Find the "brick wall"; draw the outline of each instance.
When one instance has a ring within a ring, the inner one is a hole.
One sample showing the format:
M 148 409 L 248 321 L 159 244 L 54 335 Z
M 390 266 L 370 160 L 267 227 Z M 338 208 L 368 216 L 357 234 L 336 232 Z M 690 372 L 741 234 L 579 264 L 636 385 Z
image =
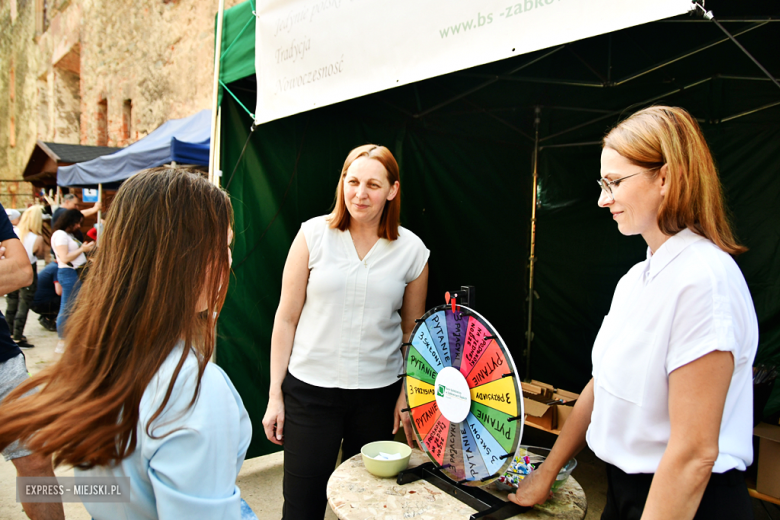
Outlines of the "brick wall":
M 0 8 L 0 88 L 0 179 L 19 179 L 37 140 L 94 145 L 103 140 L 110 146 L 125 146 L 143 137 L 169 119 L 186 117 L 211 106 L 213 71 L 214 21 L 219 0 L 47 0 L 46 20 L 43 24 L 40 0 L 3 0 Z M 237 4 L 240 0 L 226 0 L 226 9 Z

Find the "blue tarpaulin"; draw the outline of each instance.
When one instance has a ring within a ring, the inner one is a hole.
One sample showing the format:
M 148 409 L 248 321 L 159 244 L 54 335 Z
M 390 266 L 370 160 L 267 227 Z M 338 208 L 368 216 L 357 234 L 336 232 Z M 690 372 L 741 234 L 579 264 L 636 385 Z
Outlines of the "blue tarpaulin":
M 79 186 L 90 186 L 120 182 L 141 170 L 173 162 L 184 164 L 208 165 L 210 141 L 211 110 L 202 110 L 196 114 L 186 118 L 167 121 L 144 138 L 117 152 L 88 161 L 58 168 L 57 184 L 64 187 Z

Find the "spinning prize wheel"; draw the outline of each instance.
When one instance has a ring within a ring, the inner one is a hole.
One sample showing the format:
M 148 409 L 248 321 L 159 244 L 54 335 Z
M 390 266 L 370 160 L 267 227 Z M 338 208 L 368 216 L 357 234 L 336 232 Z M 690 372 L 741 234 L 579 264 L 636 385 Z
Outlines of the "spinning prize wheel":
M 458 306 L 440 305 L 431 309 L 417 322 L 405 358 L 405 388 L 414 431 L 420 445 L 437 468 L 455 482 L 473 486 L 482 485 L 503 474 L 511 463 L 522 435 L 524 410 L 521 390 L 518 386 L 514 362 L 502 339 L 488 321 L 475 311 L 464 306 Z

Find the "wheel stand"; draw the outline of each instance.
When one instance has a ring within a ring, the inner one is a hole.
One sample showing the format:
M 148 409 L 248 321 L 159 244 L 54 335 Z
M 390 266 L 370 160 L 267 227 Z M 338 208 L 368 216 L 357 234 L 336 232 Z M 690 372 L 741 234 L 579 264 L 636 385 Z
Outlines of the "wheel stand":
M 480 488 L 465 486 L 452 481 L 431 462 L 428 462 L 400 472 L 397 478 L 397 484 L 402 485 L 423 479 L 456 499 L 478 511 L 470 516 L 470 520 L 503 520 L 525 512 L 531 509 L 501 499 Z

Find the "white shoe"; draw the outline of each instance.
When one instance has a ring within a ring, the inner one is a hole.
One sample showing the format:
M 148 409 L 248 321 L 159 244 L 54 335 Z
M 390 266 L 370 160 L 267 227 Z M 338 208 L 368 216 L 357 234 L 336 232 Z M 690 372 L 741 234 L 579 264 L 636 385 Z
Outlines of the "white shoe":
M 57 354 L 61 354 L 64 353 L 65 349 L 65 344 L 64 340 L 58 340 L 58 342 L 54 352 Z

